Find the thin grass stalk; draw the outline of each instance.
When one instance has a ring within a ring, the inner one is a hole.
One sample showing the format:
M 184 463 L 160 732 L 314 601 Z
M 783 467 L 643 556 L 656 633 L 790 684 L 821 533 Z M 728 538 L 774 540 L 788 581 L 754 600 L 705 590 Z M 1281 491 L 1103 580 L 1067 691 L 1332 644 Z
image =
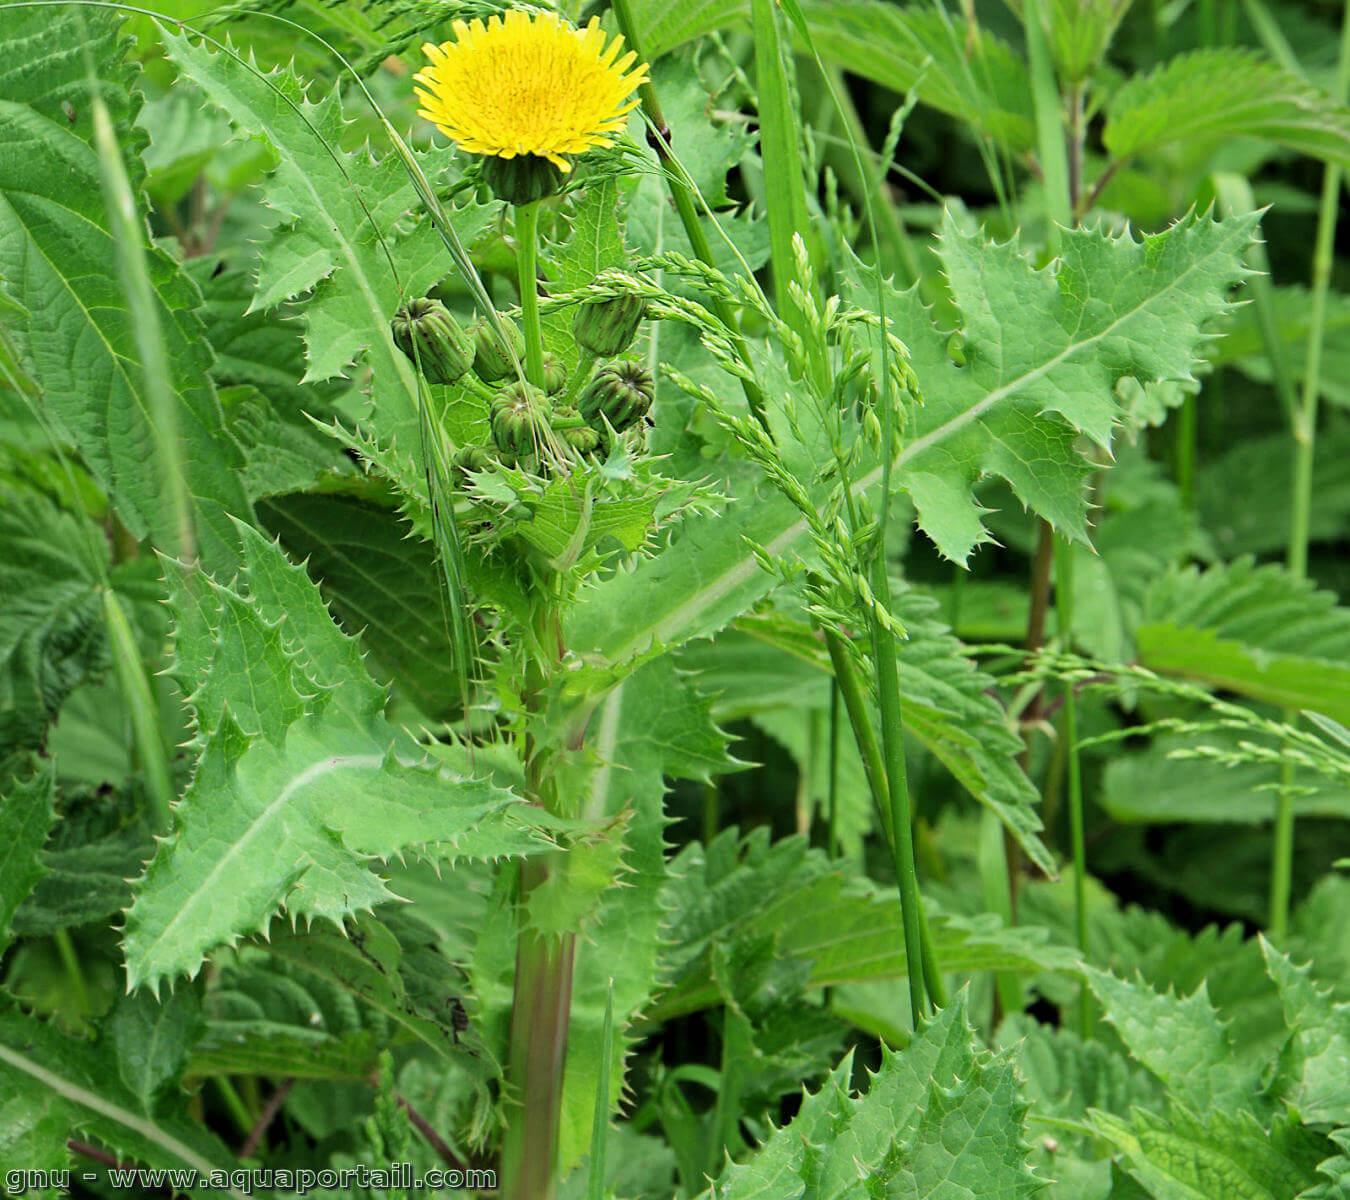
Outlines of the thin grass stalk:
M 541 390 L 544 386 L 543 344 L 538 292 L 538 240 L 539 200 L 515 208 L 518 277 L 523 330 L 526 353 L 525 371 L 528 382 Z
M 1072 682 L 1064 681 L 1062 735 L 1065 745 L 1067 768 L 1067 793 L 1074 878 L 1074 923 L 1076 943 L 1081 955 L 1086 959 L 1088 948 L 1086 894 L 1086 853 L 1081 768 L 1078 740 L 1076 690 Z M 1056 599 L 1060 639 L 1065 650 L 1071 650 L 1074 595 L 1074 562 L 1072 546 L 1065 539 L 1058 539 L 1055 549 Z M 1080 985 L 1078 1009 L 1079 1033 L 1085 1040 L 1091 1038 L 1092 1022 L 1088 988 L 1085 982 Z
M 709 242 L 700 220 L 696 202 L 696 187 L 671 148 L 669 128 L 654 87 L 649 79 L 639 87 L 641 109 L 649 128 L 648 140 L 658 156 L 669 191 L 696 259 L 711 267 L 716 265 Z M 727 330 L 738 358 L 753 372 L 753 361 L 734 312 L 724 298 L 716 296 L 712 298 L 713 311 Z M 629 0 L 612 0 L 611 9 L 630 50 L 636 54 L 639 62 L 645 60 Z M 769 430 L 762 391 L 752 379 L 742 377 L 741 384 L 750 411 L 764 429 Z
M 992 811 L 986 810 L 981 815 L 976 857 L 984 908 L 1000 917 L 1005 927 L 1010 928 L 1015 924 L 1013 908 L 1008 856 L 1006 852 L 1003 825 Z M 996 971 L 993 975 L 998 1012 L 997 1016 L 1019 1012 L 1022 1008 L 1022 991 L 1014 972 Z
M 184 563 L 195 562 L 196 546 L 191 505 L 178 430 L 177 397 L 171 376 L 154 290 L 145 259 L 145 229 L 115 135 L 110 115 L 97 89 L 97 80 L 90 66 L 89 77 L 93 131 L 121 286 L 131 315 L 140 370 L 148 407 L 147 416 L 155 452 L 152 466 L 167 497 L 172 519 L 172 543 L 163 549 Z
M 911 1013 L 916 1027 L 928 1013 L 923 930 L 925 922 L 918 886 L 913 843 L 912 808 L 909 795 L 903 717 L 894 634 L 879 610 L 891 611 L 892 595 L 886 551 L 893 467 L 896 454 L 895 408 L 893 401 L 885 285 L 879 268 L 874 274 L 878 323 L 874 335 L 875 377 L 879 394 L 882 472 L 875 547 L 870 566 L 870 584 L 877 603 L 868 613 L 881 723 L 881 745 L 885 774 L 887 803 L 878 807 L 891 815 L 891 845 L 900 896 Z M 782 0 L 784 11 L 811 52 L 816 65 L 833 96 L 833 85 L 797 0 Z M 872 189 L 864 190 L 864 216 L 874 244 L 878 241 Z M 857 140 L 846 126 L 858 172 L 866 172 Z M 940 980 L 940 973 L 930 941 L 927 972 Z
M 1313 477 L 1325 326 L 1339 212 L 1342 171 L 1339 165 L 1326 163 L 1324 170 L 1312 269 L 1312 314 L 1307 346 L 1302 394 L 1292 427 L 1294 445 L 1293 486 L 1287 567 L 1299 581 L 1307 577 Z M 1282 768 L 1272 850 L 1269 927 L 1272 937 L 1282 937 L 1287 931 L 1292 883 L 1295 824 L 1293 767 L 1287 763 Z M 1346 0 L 1343 12 L 1335 98 L 1344 102 L 1350 94 L 1350 0 Z M 1291 724 L 1297 714 L 1289 714 Z
M 172 828 L 172 808 L 176 795 L 173 783 L 168 750 L 163 737 L 159 712 L 132 628 L 116 592 L 109 586 L 102 591 L 105 621 L 116 675 L 131 720 L 133 740 L 146 783 L 154 828 L 161 834 Z

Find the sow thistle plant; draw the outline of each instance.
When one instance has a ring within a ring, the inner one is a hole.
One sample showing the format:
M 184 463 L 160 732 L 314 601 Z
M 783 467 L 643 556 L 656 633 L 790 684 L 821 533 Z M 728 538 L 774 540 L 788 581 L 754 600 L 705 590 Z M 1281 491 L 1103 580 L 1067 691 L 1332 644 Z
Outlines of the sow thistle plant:
M 1350 615 L 1305 575 L 1345 516 L 1335 482 L 1310 492 L 1323 323 L 1337 324 L 1327 260 L 1310 296 L 1260 274 L 1259 211 L 1208 140 L 1217 132 L 1350 163 L 1350 109 L 1293 71 L 1239 47 L 1223 6 L 828 4 L 691 5 L 241 1 L 199 23 L 125 19 L 119 4 L 0 0 L 0 1168 L 87 1168 L 99 1196 L 118 1165 L 192 1170 L 225 1183 L 232 1168 L 435 1167 L 509 1200 L 832 1196 L 1350 1200 L 1343 878 L 1333 872 L 1350 774 Z M 1296 377 L 1309 389 L 1297 411 L 1290 569 L 1221 550 L 1270 556 L 1272 434 L 1229 451 L 1192 407 L 1222 397 L 1234 430 L 1268 421 Z M 1329 173 L 1317 243 L 1330 255 L 1340 177 Z M 1282 197 L 1303 180 L 1272 154 L 1261 176 Z M 1276 274 L 1300 261 L 1278 221 L 1268 231 Z M 1158 44 L 1187 45 L 1193 11 L 1206 47 L 1157 63 Z M 1274 37 L 1280 18 L 1250 3 L 1251 36 Z M 942 202 L 900 205 L 896 180 Z M 38 1196 L 56 1181 L 0 1176 Z M 1248 923 L 1197 931 L 1195 914 Z

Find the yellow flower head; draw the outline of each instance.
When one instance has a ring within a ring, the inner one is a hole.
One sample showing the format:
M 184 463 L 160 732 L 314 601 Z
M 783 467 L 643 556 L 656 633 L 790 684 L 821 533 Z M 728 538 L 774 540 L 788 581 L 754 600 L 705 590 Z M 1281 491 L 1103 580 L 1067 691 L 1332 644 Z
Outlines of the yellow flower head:
M 564 172 L 571 170 L 565 155 L 581 153 L 594 146 L 608 146 L 638 101 L 627 99 L 648 76 L 647 65 L 633 66 L 637 56 L 631 51 L 620 56 L 624 38 L 616 37 L 609 45 L 596 17 L 583 29 L 575 29 L 553 14 L 512 10 L 487 21 L 453 22 L 455 41 L 422 47 L 431 64 L 417 74 L 420 113 L 467 152 L 510 159 L 524 154 L 545 158 Z

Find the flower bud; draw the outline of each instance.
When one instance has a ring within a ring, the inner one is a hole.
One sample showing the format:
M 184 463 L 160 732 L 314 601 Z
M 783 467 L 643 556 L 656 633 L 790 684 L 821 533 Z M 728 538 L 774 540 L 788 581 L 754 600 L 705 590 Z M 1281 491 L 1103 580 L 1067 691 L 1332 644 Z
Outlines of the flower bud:
M 518 456 L 532 454 L 548 431 L 550 406 L 544 392 L 527 383 L 514 382 L 497 391 L 492 398 L 490 408 L 490 423 L 495 444 L 505 453 Z
M 622 353 L 631 345 L 645 313 L 646 303 L 643 298 L 625 293 L 610 299 L 581 304 L 573 314 L 572 331 L 578 346 L 599 357 L 609 357 Z
M 567 383 L 568 375 L 566 367 L 556 355 L 546 352 L 543 356 L 543 368 L 544 390 L 550 396 L 561 392 Z
M 618 433 L 643 420 L 650 408 L 654 392 L 654 381 L 649 371 L 636 360 L 616 359 L 600 365 L 581 394 L 578 405 L 582 414 L 594 428 L 603 429 L 605 420 Z
M 476 318 L 471 328 L 473 340 L 473 369 L 480 379 L 488 383 L 494 383 L 515 375 L 516 367 L 491 324 L 481 318 Z M 508 318 L 500 317 L 501 324 L 516 355 L 516 361 L 524 363 L 525 351 L 524 337 L 518 326 Z
M 443 304 L 430 297 L 411 301 L 398 311 L 391 324 L 391 333 L 396 345 L 411 360 L 419 365 L 426 379 L 432 383 L 453 384 L 467 372 L 473 359 L 473 347 L 468 337 Z
M 567 445 L 579 454 L 588 455 L 601 450 L 605 439 L 602 433 L 591 427 L 577 409 L 569 407 L 555 408 L 551 421 L 552 428 Z
M 542 155 L 520 154 L 510 158 L 493 155 L 485 156 L 482 161 L 482 177 L 497 197 L 510 204 L 518 206 L 534 202 L 556 193 L 562 181 L 562 171 Z
M 484 447 L 473 445 L 465 445 L 458 449 L 452 459 L 452 466 L 461 476 L 486 470 L 492 466 L 495 460 L 489 450 Z

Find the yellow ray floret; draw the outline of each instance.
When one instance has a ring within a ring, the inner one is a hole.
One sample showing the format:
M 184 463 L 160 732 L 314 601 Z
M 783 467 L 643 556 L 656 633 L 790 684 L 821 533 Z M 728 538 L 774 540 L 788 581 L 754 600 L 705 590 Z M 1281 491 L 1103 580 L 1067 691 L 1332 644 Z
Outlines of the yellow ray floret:
M 578 154 L 597 146 L 608 146 L 638 100 L 628 98 L 649 75 L 646 64 L 636 65 L 634 52 L 622 53 L 622 36 L 608 43 L 597 19 L 577 30 L 553 14 L 512 10 L 487 21 L 453 22 L 454 41 L 422 47 L 431 64 L 415 75 L 421 114 L 469 153 L 507 158 L 530 154 L 548 159 L 563 171 L 571 170 L 565 155 Z

